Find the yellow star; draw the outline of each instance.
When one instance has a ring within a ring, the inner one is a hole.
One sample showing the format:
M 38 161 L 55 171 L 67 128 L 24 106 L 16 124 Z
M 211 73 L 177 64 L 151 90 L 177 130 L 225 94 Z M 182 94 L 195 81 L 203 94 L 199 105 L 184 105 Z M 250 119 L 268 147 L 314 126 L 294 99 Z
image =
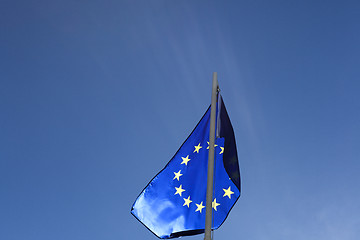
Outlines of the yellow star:
M 214 148 L 218 146 L 219 145 L 214 144 Z M 206 143 L 209 145 L 209 142 Z M 209 146 L 206 148 L 209 149 Z
M 175 176 L 173 179 L 173 180 L 176 179 L 179 181 L 180 176 L 184 175 L 182 173 L 181 175 L 181 170 L 178 171 L 180 172 L 175 173 L 177 172 L 174 172 Z
M 196 204 L 197 207 L 196 212 L 199 211 L 200 211 L 201 214 L 202 209 L 206 207 L 202 205 L 203 203 L 202 201 L 200 204 Z
M 224 193 L 225 192 L 223 196 L 223 197 L 228 196 L 230 200 L 231 198 L 231 194 L 233 194 L 235 193 L 231 191 L 230 187 L 230 185 L 228 189 L 223 189 Z
M 223 154 L 224 150 L 224 147 L 220 147 L 221 149 L 220 153 L 218 154 Z
M 176 192 L 174 195 L 179 194 L 181 197 L 182 192 L 186 191 L 183 189 L 182 190 L 182 186 L 181 184 L 178 188 L 176 187 L 175 186 Z
M 192 201 L 190 199 L 190 195 L 187 199 L 183 198 L 185 202 L 183 205 L 184 207 L 186 205 L 189 209 L 189 205 Z
M 182 161 L 181 165 L 182 164 L 188 165 L 186 164 L 192 159 L 189 159 L 189 155 L 188 154 L 186 158 L 182 157 L 181 157 L 183 161 Z
M 200 142 L 197 146 L 195 146 L 194 145 L 195 149 L 193 153 L 197 152 L 198 154 L 199 152 L 199 151 L 202 147 L 201 145 L 200 147 Z
M 216 209 L 214 210 L 217 211 L 217 206 L 221 205 L 220 204 L 216 202 L 216 197 L 212 203 L 212 208 Z

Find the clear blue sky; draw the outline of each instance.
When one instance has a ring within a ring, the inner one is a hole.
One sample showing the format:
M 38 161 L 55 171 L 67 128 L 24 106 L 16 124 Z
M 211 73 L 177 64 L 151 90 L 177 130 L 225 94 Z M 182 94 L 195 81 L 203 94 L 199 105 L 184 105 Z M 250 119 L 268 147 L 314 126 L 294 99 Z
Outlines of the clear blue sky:
M 157 239 L 130 214 L 131 205 L 145 185 L 170 159 L 200 119 L 210 102 L 212 72 L 218 72 L 220 88 L 235 130 L 242 177 L 242 195 L 222 227 L 215 232 L 215 239 L 278 240 L 358 240 L 360 235 L 360 43 L 360 1 L 258 1 L 201 1 L 179 0 L 147 1 L 121 0 L 59 1 L 53 0 L 27 1 L 1 0 L 0 8 L 0 240 L 82 240 Z M 201 235 L 187 239 L 203 239 Z

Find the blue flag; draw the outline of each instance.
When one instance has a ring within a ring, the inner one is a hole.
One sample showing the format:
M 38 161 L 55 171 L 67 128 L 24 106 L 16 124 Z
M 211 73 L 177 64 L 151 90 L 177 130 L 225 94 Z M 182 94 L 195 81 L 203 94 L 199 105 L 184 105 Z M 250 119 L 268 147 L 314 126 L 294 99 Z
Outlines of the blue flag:
M 177 152 L 164 168 L 156 175 L 139 195 L 132 207 L 131 213 L 152 232 L 158 237 L 164 239 L 172 238 L 203 233 L 205 228 L 205 214 L 208 158 L 209 148 L 210 106 L 193 131 Z M 214 180 L 214 188 L 212 205 L 213 217 L 212 229 L 217 229 L 224 221 L 240 195 L 240 177 L 236 146 L 233 129 L 224 104 L 219 94 L 217 107 L 215 153 Z

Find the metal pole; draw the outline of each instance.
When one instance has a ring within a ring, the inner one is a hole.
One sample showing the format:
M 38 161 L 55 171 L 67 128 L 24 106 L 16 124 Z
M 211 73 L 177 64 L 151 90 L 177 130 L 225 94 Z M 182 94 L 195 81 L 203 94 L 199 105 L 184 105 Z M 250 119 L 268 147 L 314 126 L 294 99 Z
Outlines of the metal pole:
M 205 231 L 205 235 L 204 240 L 211 240 L 212 217 L 212 200 L 213 196 L 214 162 L 214 153 L 215 137 L 216 109 L 217 93 L 218 85 L 217 76 L 217 72 L 213 72 L 213 77 L 212 91 L 211 106 L 210 124 L 209 143 L 209 147 L 208 166 L 207 183 L 206 204 L 206 208 Z

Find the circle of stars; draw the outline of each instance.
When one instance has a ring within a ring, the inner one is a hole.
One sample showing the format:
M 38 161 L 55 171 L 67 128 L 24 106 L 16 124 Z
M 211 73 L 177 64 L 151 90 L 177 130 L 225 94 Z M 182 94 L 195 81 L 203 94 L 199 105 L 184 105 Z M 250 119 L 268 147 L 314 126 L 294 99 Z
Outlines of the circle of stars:
M 231 195 L 235 193 L 232 191 L 230 185 L 227 189 L 223 188 L 224 193 L 223 197 L 227 197 L 231 200 Z M 178 195 L 182 198 L 182 193 L 186 191 L 186 190 L 182 188 L 182 184 L 181 183 L 179 187 L 175 187 L 175 191 L 176 190 L 174 195 Z M 202 200 L 199 204 L 195 203 L 196 207 L 195 213 L 196 212 L 202 213 L 203 208 L 205 208 L 204 204 L 203 206 L 203 202 Z M 190 208 L 190 204 L 193 202 L 190 198 L 190 194 L 187 198 L 183 198 L 184 202 L 183 206 L 186 207 Z M 174 172 L 175 177 L 174 175 L 173 181 L 174 180 L 180 181 L 180 177 L 183 176 L 180 169 L 178 172 Z M 190 160 L 189 155 L 185 156 L 187 157 L 181 157 L 182 161 L 181 164 L 185 164 L 187 166 Z M 217 201 L 215 197 L 212 203 L 212 208 L 216 211 L 217 211 L 217 207 L 221 205 Z M 195 149 L 194 149 L 193 153 L 199 153 L 202 148 L 201 143 L 197 144 L 199 145 L 194 146 Z M 218 154 L 223 154 L 224 152 L 224 147 L 220 147 L 220 153 Z M 219 146 L 215 144 L 214 147 L 215 147 Z M 209 146 L 208 147 L 205 149 L 209 149 Z M 209 142 L 207 142 L 208 144 L 209 145 Z

